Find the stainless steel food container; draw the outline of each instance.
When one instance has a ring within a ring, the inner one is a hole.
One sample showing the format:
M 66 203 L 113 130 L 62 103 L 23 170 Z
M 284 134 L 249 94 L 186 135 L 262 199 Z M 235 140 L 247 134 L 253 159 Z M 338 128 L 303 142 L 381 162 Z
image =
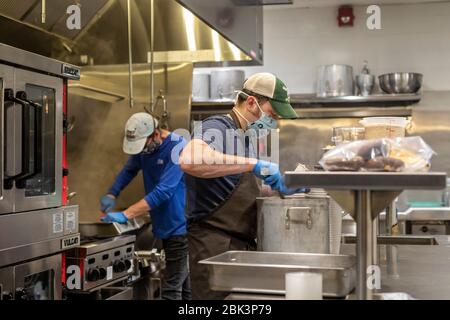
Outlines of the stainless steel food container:
M 309 195 L 305 195 L 283 198 L 275 197 L 269 197 L 257 198 L 257 242 L 259 251 L 276 252 L 324 253 L 325 254 L 332 253 L 339 254 L 342 222 L 342 209 L 325 192 L 320 189 L 314 189 Z
M 215 100 L 220 99 L 234 100 L 236 96 L 235 90 L 241 90 L 243 86 L 245 79 L 245 72 L 242 70 L 216 70 L 211 72 L 211 99 Z
M 358 89 L 358 94 L 362 96 L 368 96 L 373 93 L 372 92 L 375 84 L 375 77 L 374 75 L 366 74 L 360 74 L 356 76 L 356 85 Z
M 192 97 L 193 101 L 206 101 L 210 100 L 210 74 L 206 73 L 194 72 L 193 76 L 193 80 Z
M 320 66 L 318 70 L 317 84 L 316 93 L 318 97 L 329 97 L 350 96 L 354 95 L 353 67 L 346 65 L 341 65 L 334 64 L 328 65 Z
M 255 252 L 247 251 L 229 251 L 199 262 L 209 266 L 209 283 L 212 290 L 221 291 L 272 294 L 285 294 L 285 274 L 291 272 L 312 272 L 321 273 L 323 278 L 323 297 L 345 297 L 355 288 L 356 278 L 356 260 L 354 256 L 343 255 L 288 253 Z

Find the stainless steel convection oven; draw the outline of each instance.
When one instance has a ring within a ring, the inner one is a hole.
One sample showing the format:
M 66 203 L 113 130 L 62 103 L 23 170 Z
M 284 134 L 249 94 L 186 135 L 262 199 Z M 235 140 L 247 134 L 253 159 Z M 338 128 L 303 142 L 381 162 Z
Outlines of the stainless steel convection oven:
M 69 79 L 79 79 L 80 71 L 77 67 L 5 45 L 0 44 L 0 294 L 0 299 L 22 299 L 41 300 L 61 298 L 61 253 L 67 249 L 79 245 L 78 220 L 78 206 L 67 206 L 67 180 L 68 170 L 66 158 L 67 124 L 67 91 Z

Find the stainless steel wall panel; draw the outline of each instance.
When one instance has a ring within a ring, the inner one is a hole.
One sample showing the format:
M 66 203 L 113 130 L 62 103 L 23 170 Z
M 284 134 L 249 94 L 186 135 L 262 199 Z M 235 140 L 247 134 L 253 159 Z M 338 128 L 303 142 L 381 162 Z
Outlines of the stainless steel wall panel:
M 123 137 L 125 123 L 132 114 L 144 111 L 144 106 L 149 107 L 150 95 L 150 65 L 134 65 L 134 74 L 135 94 L 136 106 L 130 110 L 127 99 L 116 101 L 106 102 L 95 99 L 95 95 L 86 98 L 86 90 L 81 91 L 76 88 L 69 87 L 69 118 L 74 118 L 74 127 L 68 137 L 68 159 L 70 171 L 69 180 L 70 192 L 77 192 L 77 196 L 72 199 L 71 203 L 80 205 L 80 221 L 98 221 L 101 216 L 99 209 L 99 199 L 108 189 L 123 166 L 128 157 L 122 150 Z M 155 69 L 155 94 L 159 94 L 161 88 L 167 99 L 167 104 L 170 115 L 169 123 L 171 130 L 182 128 L 188 129 L 190 121 L 190 103 L 192 88 L 192 76 L 193 68 L 192 64 L 171 64 L 166 66 L 158 64 Z M 128 65 L 119 65 L 116 66 L 83 67 L 81 84 L 93 88 L 99 88 L 128 98 Z M 134 180 L 123 192 L 119 198 L 117 209 L 124 209 L 144 197 L 144 189 L 141 174 Z M 162 110 L 161 105 L 154 112 L 160 115 Z

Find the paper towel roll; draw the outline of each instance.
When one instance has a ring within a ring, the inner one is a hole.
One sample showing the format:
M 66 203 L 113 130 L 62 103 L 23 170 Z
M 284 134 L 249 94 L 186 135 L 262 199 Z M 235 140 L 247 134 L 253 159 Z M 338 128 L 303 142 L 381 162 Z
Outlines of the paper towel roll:
M 337 202 L 330 198 L 329 215 L 329 228 L 330 250 L 330 254 L 340 254 L 340 250 L 342 234 L 342 227 L 343 211 L 341 207 L 337 203 Z
M 322 274 L 318 273 L 296 272 L 294 273 L 286 273 L 285 276 L 286 300 L 322 300 L 323 293 L 322 292 Z

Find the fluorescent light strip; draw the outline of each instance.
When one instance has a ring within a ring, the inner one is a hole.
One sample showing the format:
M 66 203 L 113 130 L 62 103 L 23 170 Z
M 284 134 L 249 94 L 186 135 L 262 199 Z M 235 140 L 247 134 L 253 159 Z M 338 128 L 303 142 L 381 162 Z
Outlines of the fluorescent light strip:
M 183 9 L 183 15 L 184 19 L 187 38 L 188 42 L 188 46 L 190 51 L 195 51 L 197 50 L 194 24 L 194 15 L 188 10 L 184 8 Z
M 220 43 L 219 34 L 214 30 L 211 31 L 212 35 L 213 47 L 214 51 L 215 61 L 221 61 L 221 47 Z
M 241 53 L 239 49 L 239 48 L 236 47 L 233 43 L 229 42 L 228 43 L 234 58 L 234 60 L 237 60 L 235 61 L 241 60 Z

